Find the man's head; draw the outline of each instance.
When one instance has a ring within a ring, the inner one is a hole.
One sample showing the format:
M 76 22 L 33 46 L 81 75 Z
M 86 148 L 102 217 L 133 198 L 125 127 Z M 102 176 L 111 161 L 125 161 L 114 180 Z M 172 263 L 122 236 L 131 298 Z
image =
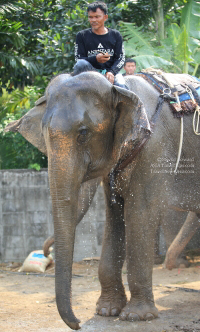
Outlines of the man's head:
M 88 13 L 88 19 L 92 28 L 93 32 L 97 32 L 96 33 L 102 29 L 104 29 L 104 24 L 108 17 L 107 13 L 108 11 L 107 5 L 103 2 L 99 1 L 96 1 L 88 5 L 87 11 Z
M 133 59 L 129 59 L 131 58 L 127 59 L 126 60 L 124 66 L 125 72 L 126 70 L 126 75 L 134 75 L 134 73 L 136 69 L 136 61 Z
M 98 1 L 96 1 L 88 5 L 87 11 L 89 14 L 89 10 L 90 11 L 96 12 L 98 8 L 102 11 L 103 11 L 106 16 L 108 14 L 108 10 L 107 6 L 104 2 Z

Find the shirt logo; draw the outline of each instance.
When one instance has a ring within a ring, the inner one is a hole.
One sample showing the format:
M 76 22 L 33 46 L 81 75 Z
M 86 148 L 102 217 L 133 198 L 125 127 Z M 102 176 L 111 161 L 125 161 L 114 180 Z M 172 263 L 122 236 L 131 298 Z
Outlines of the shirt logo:
M 99 42 L 98 48 L 103 48 L 102 44 L 100 43 Z

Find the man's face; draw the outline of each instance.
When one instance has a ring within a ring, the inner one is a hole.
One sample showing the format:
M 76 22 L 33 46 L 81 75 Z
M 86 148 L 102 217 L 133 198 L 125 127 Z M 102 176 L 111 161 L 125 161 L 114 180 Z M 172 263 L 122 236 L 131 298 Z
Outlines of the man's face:
M 90 11 L 88 13 L 88 19 L 89 21 L 93 31 L 95 31 L 99 29 L 100 28 L 104 27 L 104 24 L 107 19 L 108 19 L 108 15 L 105 15 L 103 11 L 101 9 L 97 8 L 96 12 Z
M 127 75 L 134 75 L 134 73 L 136 69 L 136 64 L 133 62 L 127 62 L 125 66 L 124 67 L 125 70 Z

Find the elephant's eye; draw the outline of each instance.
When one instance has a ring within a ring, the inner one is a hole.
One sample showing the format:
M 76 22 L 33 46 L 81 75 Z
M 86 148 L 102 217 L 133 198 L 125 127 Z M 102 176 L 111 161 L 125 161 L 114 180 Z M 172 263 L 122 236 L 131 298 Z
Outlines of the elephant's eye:
M 80 143 L 85 143 L 88 139 L 89 130 L 87 128 L 83 128 L 79 130 L 79 134 L 77 138 L 77 141 Z

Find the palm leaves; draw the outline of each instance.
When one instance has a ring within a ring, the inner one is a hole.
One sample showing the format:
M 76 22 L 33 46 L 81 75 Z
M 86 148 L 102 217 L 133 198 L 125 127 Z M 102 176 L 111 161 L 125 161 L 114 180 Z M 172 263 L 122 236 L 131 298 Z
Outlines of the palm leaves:
M 131 57 L 134 56 L 134 58 L 137 62 L 137 70 L 139 71 L 142 69 L 153 66 L 156 68 L 161 68 L 165 69 L 171 67 L 173 67 L 173 63 L 163 56 L 160 56 L 159 53 L 161 54 L 164 48 L 159 47 L 155 47 L 152 35 L 143 32 L 141 27 L 139 28 L 134 25 L 135 24 L 122 22 L 120 24 L 120 31 L 123 36 L 125 41 L 124 43 L 127 57 Z
M 120 30 L 125 40 L 125 46 L 126 50 L 129 55 L 133 55 L 133 49 L 135 55 L 144 54 L 148 54 L 153 55 L 154 53 L 153 49 L 150 43 L 149 44 L 149 40 L 152 36 L 151 35 L 146 33 L 144 34 L 142 30 L 144 28 L 142 27 L 136 27 L 134 24 L 130 23 L 120 22 Z
M 4 13 L 14 11 L 18 8 L 16 6 L 18 1 L 16 0 L 0 0 L 0 14 L 6 14 Z
M 196 74 L 200 61 L 200 49 L 199 45 L 200 33 L 200 18 L 199 20 L 200 12 L 200 3 L 194 0 L 190 0 L 185 6 L 182 11 L 181 22 L 180 27 L 175 23 L 171 25 L 168 31 L 168 35 L 169 37 L 170 43 L 173 47 L 174 52 L 173 56 L 184 73 L 190 72 L 194 75 Z M 191 66 L 191 68 L 188 67 Z
M 178 24 L 174 23 L 169 26 L 167 30 L 167 38 L 161 41 L 161 46 L 158 45 L 153 34 L 148 34 L 142 30 L 142 27 L 138 28 L 133 24 L 121 22 L 121 28 L 120 30 L 125 40 L 125 45 L 126 55 L 129 57 L 133 56 L 137 62 L 137 66 L 138 70 L 152 66 L 166 70 L 171 70 L 169 71 L 190 73 L 194 75 L 196 74 L 200 61 L 200 50 L 199 46 L 200 32 L 200 3 L 194 0 L 190 0 L 184 7 L 182 11 L 181 23 L 180 26 Z

